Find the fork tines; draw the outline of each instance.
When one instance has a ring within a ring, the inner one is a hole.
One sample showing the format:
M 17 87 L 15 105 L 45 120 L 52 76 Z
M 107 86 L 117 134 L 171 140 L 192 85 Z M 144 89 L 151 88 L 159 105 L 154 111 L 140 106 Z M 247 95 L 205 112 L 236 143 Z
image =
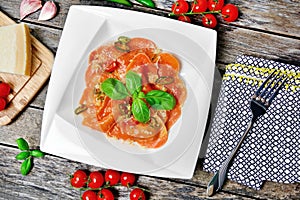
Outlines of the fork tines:
M 282 86 L 283 86 L 287 79 L 287 76 L 283 74 L 281 74 L 281 72 L 277 70 L 274 70 L 261 85 L 259 88 L 255 93 L 253 97 L 253 99 L 259 100 L 267 106 L 269 106 L 270 105 L 272 101 L 278 93 Z

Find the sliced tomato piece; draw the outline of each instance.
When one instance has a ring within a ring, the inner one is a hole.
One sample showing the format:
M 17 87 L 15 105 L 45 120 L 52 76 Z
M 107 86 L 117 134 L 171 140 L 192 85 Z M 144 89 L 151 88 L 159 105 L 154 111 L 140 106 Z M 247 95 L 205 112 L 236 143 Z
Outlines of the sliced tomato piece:
M 131 61 L 128 65 L 126 69 L 126 71 L 128 71 L 132 69 L 133 68 L 146 65 L 152 63 L 149 57 L 144 53 L 139 53 L 137 54 L 133 57 Z
M 171 130 L 169 129 L 174 125 L 181 115 L 181 108 L 180 104 L 176 104 L 176 105 L 172 110 L 168 111 L 168 120 L 166 122 L 166 126 L 167 130 Z
M 101 121 L 98 121 L 98 125 L 102 132 L 107 132 L 112 126 L 113 128 L 113 126 L 115 122 L 113 115 L 110 112 L 110 114 L 102 118 Z
M 108 65 L 105 70 L 105 72 L 109 72 L 110 73 L 118 69 L 120 65 L 117 61 L 114 61 Z
M 96 107 L 97 114 L 97 118 L 100 122 L 102 119 L 102 118 L 110 114 L 111 112 L 112 114 L 112 109 L 111 104 L 112 100 L 109 97 L 105 96 L 103 101 L 101 105 Z
M 178 73 L 180 69 L 180 63 L 178 59 L 173 55 L 169 53 L 161 53 L 155 58 L 154 62 L 155 62 L 162 65 L 162 66 L 165 65 L 169 65 Z

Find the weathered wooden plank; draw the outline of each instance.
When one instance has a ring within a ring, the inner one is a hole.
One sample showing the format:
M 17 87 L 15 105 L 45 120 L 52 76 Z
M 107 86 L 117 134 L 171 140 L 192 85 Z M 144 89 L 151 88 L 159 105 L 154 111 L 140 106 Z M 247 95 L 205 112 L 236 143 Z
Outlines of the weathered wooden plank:
M 238 6 L 241 14 L 237 22 L 232 23 L 232 24 L 253 29 L 258 29 L 262 30 L 299 38 L 300 36 L 299 30 L 300 26 L 299 10 L 300 6 L 299 0 L 278 0 L 274 1 L 252 0 L 246 1 L 230 0 L 229 2 Z M 156 7 L 161 10 L 155 10 L 140 6 L 134 0 L 135 4 L 132 8 L 106 1 L 92 0 L 73 0 L 65 1 L 59 0 L 61 1 L 56 1 L 59 6 L 59 13 L 54 19 L 44 22 L 38 22 L 47 25 L 62 27 L 65 21 L 66 16 L 70 6 L 79 4 L 90 5 L 97 5 L 115 7 L 126 9 L 132 9 L 155 14 L 167 16 L 170 11 L 174 0 L 154 0 Z M 19 7 L 20 1 L 16 0 L 7 1 L 1 5 L 0 9 L 4 10 L 6 12 L 11 16 L 15 18 L 19 18 Z M 39 11 L 38 12 L 27 17 L 25 21 L 37 22 Z M 195 22 L 195 23 L 200 25 L 199 21 Z
M 46 95 L 47 95 L 48 84 L 49 80 L 45 85 L 36 95 L 33 99 L 31 103 L 30 101 L 30 106 L 37 108 L 43 109 L 45 104 Z
M 300 39 L 285 37 L 271 33 L 265 33 L 254 30 L 250 30 L 246 28 L 238 28 L 223 24 L 218 28 L 217 62 L 224 63 L 229 63 L 234 61 L 235 57 L 239 54 L 245 54 L 267 58 L 299 65 L 300 45 Z M 35 24 L 31 26 L 33 35 L 39 39 L 54 52 L 56 51 L 59 39 L 61 35 L 61 30 L 58 29 L 48 28 L 46 32 L 44 27 Z M 66 12 L 71 4 L 78 4 L 78 1 L 63 1 L 58 3 L 61 4 L 61 12 Z M 46 23 L 55 24 L 61 28 L 64 23 L 64 18 L 60 17 L 62 13 L 57 16 L 59 20 L 50 21 Z M 10 8 L 9 13 L 11 12 L 12 16 L 15 17 L 13 11 L 9 5 L 16 5 L 12 3 L 3 4 L 9 8 Z M 300 23 L 299 23 L 295 19 L 293 27 L 296 27 L 298 31 Z M 99 1 L 91 1 L 92 3 L 99 3 Z M 88 2 L 81 1 L 86 4 Z M 277 6 L 275 2 L 273 6 Z M 34 15 L 31 19 L 35 19 Z M 105 5 L 107 5 L 106 1 Z
M 221 190 L 228 192 L 232 192 L 236 194 L 247 195 L 249 195 L 255 198 L 274 199 L 299 199 L 300 195 L 300 183 L 289 184 L 270 182 L 265 182 L 261 190 L 255 190 L 245 186 L 239 184 L 232 181 L 227 181 L 224 185 L 223 189 Z M 211 179 L 213 175 L 213 174 L 206 172 L 202 170 L 203 164 L 203 160 L 199 158 L 197 165 L 194 175 L 191 181 L 193 183 L 200 183 L 200 185 L 207 185 L 207 184 Z M 184 182 L 188 182 L 190 181 L 186 181 Z
M 224 63 L 230 63 L 235 61 L 236 56 L 241 54 L 250 55 L 287 63 L 298 65 L 300 65 L 300 39 L 289 38 L 277 35 L 250 30 L 241 28 L 237 28 L 225 25 L 220 27 L 218 34 L 217 47 L 217 62 Z
M 60 29 L 46 27 L 40 26 L 42 25 L 32 24 L 28 23 L 28 24 L 30 28 L 31 34 L 35 37 L 46 46 L 55 54 L 56 53 L 59 42 L 62 32 L 62 30 Z
M 290 36 L 300 37 L 300 31 L 299 33 L 300 25 L 300 16 L 299 18 L 300 0 L 278 0 L 274 1 L 256 0 L 249 0 L 245 1 L 235 0 L 231 0 L 229 1 L 238 6 L 241 13 L 238 21 L 234 23 L 242 26 L 247 27 L 255 28 L 276 33 L 282 34 Z
M 240 14 L 238 20 L 232 24 L 253 29 L 258 29 L 285 35 L 295 37 L 300 37 L 299 28 L 300 30 L 300 19 L 299 15 L 300 1 L 298 0 L 278 0 L 274 1 L 254 0 L 243 1 L 237 0 L 231 0 L 229 1 L 224 1 L 227 3 L 231 3 L 235 5 L 239 8 Z M 176 1 L 174 0 L 154 0 L 158 8 L 163 9 L 167 11 L 171 11 L 172 4 Z M 195 24 L 201 24 L 198 20 Z M 223 21 L 219 21 L 222 23 L 227 23 Z M 192 0 L 188 0 L 189 2 L 193 2 Z
M 28 107 L 11 123 L 5 126 L 0 127 L 0 143 L 9 145 L 13 145 L 16 146 L 15 140 L 16 141 L 19 137 L 23 137 L 27 139 L 32 145 L 37 146 L 39 145 L 42 120 L 42 110 Z
M 295 9 L 300 6 L 298 1 L 253 1 L 233 1 L 240 7 L 242 14 L 238 22 L 233 24 L 239 27 L 224 24 L 219 27 L 218 32 L 218 45 L 217 68 L 224 69 L 224 64 L 233 62 L 236 56 L 241 53 L 287 62 L 295 64 L 299 64 L 299 28 L 299 9 Z M 10 153 L 6 153 L 6 149 L 2 144 L 0 152 L 5 156 L 0 157 L 0 168 L 0 198 L 27 199 L 55 199 L 79 199 L 75 190 L 69 190 L 63 172 L 67 172 L 71 173 L 77 168 L 92 169 L 93 167 L 78 163 L 74 163 L 63 159 L 58 159 L 50 156 L 49 160 L 37 160 L 35 169 L 38 171 L 47 170 L 40 176 L 35 177 L 35 172 L 29 176 L 29 180 L 19 175 L 18 170 L 19 165 L 4 165 L 13 155 L 17 150 L 8 148 Z M 195 199 L 204 198 L 204 188 L 212 175 L 202 171 L 201 161 L 199 161 L 193 179 L 188 181 L 184 180 L 160 180 L 144 176 L 139 177 L 142 185 L 151 186 L 151 191 L 155 191 L 155 195 L 150 197 L 154 199 Z M 36 22 L 38 12 L 26 19 L 31 25 L 32 33 L 54 52 L 56 51 L 61 32 L 69 6 L 72 4 L 93 4 L 109 6 L 115 6 L 115 4 L 104 1 L 57 1 L 60 6 L 60 14 L 52 20 L 45 22 Z M 6 127 L 0 128 L 0 143 L 9 144 L 15 146 L 15 139 L 19 137 L 25 137 L 29 142 L 35 146 L 39 144 L 42 110 L 29 107 L 19 116 L 18 120 Z M 214 198 L 241 198 L 254 195 L 253 196 L 258 198 L 275 199 L 296 199 L 300 196 L 299 192 L 300 184 L 288 184 L 266 183 L 261 191 L 256 191 L 232 182 L 225 185 L 224 190 L 231 193 L 236 193 L 243 196 L 231 196 L 227 193 L 216 196 Z M 5 3 L 1 3 L 0 8 L 15 18 L 18 18 L 18 3 L 21 1 L 6 1 Z M 30 106 L 42 108 L 43 106 L 47 88 L 45 87 L 37 96 Z M 278 20 L 284 20 L 287 24 L 275 21 L 277 13 L 266 12 L 265 8 L 277 11 L 282 11 L 289 10 L 289 13 L 281 13 L 284 17 Z M 145 11 L 161 15 L 166 15 L 167 11 L 162 11 L 157 13 L 151 9 L 135 6 L 135 10 Z M 159 8 L 165 8 L 171 5 L 171 0 L 157 0 L 156 3 L 162 3 Z M 128 194 L 121 192 L 120 198 L 127 199 Z M 52 177 L 53 172 L 49 171 L 54 167 L 58 175 Z M 2 169 L 10 168 L 13 170 L 6 173 L 2 173 Z M 188 191 L 193 191 L 193 195 L 185 196 Z M 182 190 L 184 196 L 178 195 Z M 265 29 L 265 33 L 258 32 Z M 198 187 L 202 188 L 202 190 L 194 189 Z M 8 196 L 9 193 L 13 193 L 13 196 Z M 47 24 L 48 28 L 42 27 Z M 173 190 L 168 188 L 177 187 Z M 122 5 L 117 7 L 125 8 Z M 249 13 L 249 17 L 244 15 Z M 277 32 L 281 35 L 276 36 Z M 63 195 L 59 196 L 62 191 Z M 267 15 L 266 19 L 263 15 Z M 27 192 L 19 192 L 23 190 Z
M 34 167 L 31 172 L 31 173 L 26 176 L 22 176 L 19 171 L 21 161 L 16 161 L 14 157 L 20 151 L 13 148 L 0 146 L 0 154 L 2 155 L 0 158 L 0 198 L 7 199 L 21 200 L 26 199 L 38 200 L 43 199 L 55 200 L 56 199 L 80 199 L 80 192 L 70 187 L 69 180 L 69 175 L 73 173 L 76 169 L 85 169 L 91 171 L 97 170 L 104 171 L 103 169 L 55 157 L 48 155 L 41 159 L 34 159 Z M 183 199 L 191 199 L 198 200 L 206 198 L 206 189 L 196 184 L 188 184 L 177 182 L 173 180 L 156 179 L 152 177 L 140 176 L 138 178 L 137 184 L 150 190 L 150 199 L 172 199 L 176 200 Z M 231 193 L 220 192 L 211 199 L 220 199 L 224 198 L 231 199 L 251 199 L 246 196 L 242 197 Z M 119 200 L 124 200 L 129 199 L 129 190 L 124 187 L 118 186 L 115 191 Z

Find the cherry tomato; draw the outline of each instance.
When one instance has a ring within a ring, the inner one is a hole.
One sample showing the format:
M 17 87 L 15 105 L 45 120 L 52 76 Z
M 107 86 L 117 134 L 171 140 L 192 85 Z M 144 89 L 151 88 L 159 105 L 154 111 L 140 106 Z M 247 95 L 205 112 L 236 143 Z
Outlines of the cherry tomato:
M 224 5 L 224 0 L 208 0 L 208 9 L 212 11 L 216 11 L 221 10 Z
M 86 184 L 87 180 L 88 177 L 87 177 L 86 173 L 82 170 L 76 170 L 71 179 L 71 185 L 76 188 L 80 188 L 84 186 Z
M 1 97 L 0 98 L 0 111 L 4 110 L 5 108 L 7 103 L 6 102 L 5 98 Z
M 0 80 L 0 97 L 4 97 L 5 99 L 10 93 L 10 89 L 11 91 L 10 85 L 8 83 L 2 82 Z
M 131 173 L 123 172 L 121 175 L 121 179 L 120 177 L 121 183 L 122 185 L 128 187 L 133 185 L 136 179 L 135 175 Z
M 191 11 L 192 9 L 192 12 L 198 13 L 205 12 L 207 9 L 208 5 L 207 0 L 194 0 L 194 1 L 191 6 L 192 7 Z
M 206 27 L 211 28 L 215 28 L 217 24 L 217 20 L 215 16 L 212 14 L 207 14 L 203 16 L 202 20 L 202 24 Z
M 117 170 L 108 169 L 105 173 L 105 180 L 107 183 L 108 181 L 111 186 L 118 184 L 116 183 L 119 183 L 120 177 L 120 172 L 116 171 Z
M 105 189 L 100 190 L 97 195 L 97 200 L 114 200 L 114 196 L 112 192 L 108 189 L 104 188 Z
M 97 200 L 97 194 L 94 192 L 90 190 L 85 191 L 82 195 L 82 200 Z
M 130 193 L 130 200 L 144 200 L 146 199 L 144 191 L 139 188 L 137 188 L 133 189 Z
M 180 15 L 178 18 L 179 22 L 180 21 L 191 23 L 191 21 L 190 17 L 184 15 Z
M 110 72 L 110 73 L 114 71 L 119 67 L 119 63 L 116 61 L 111 62 L 108 66 L 107 66 L 105 70 L 106 72 Z
M 99 188 L 103 185 L 104 181 L 104 177 L 103 177 L 102 173 L 101 173 L 97 171 L 93 171 L 95 172 L 91 172 L 89 176 L 89 180 L 88 187 L 92 188 L 94 189 Z
M 189 4 L 184 0 L 178 0 L 172 5 L 172 9 L 171 7 L 173 13 L 176 14 L 183 14 L 188 12 L 189 8 Z
M 227 4 L 222 8 L 221 12 L 222 16 L 225 21 L 230 22 L 236 21 L 237 17 L 238 19 L 239 12 L 238 14 L 238 9 L 235 5 L 231 4 Z

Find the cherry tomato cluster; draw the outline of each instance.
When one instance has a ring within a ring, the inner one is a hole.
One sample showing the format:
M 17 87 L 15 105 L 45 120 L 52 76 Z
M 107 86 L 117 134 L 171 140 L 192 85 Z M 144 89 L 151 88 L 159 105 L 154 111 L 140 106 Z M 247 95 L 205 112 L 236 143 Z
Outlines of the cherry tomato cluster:
M 112 188 L 119 185 L 124 186 L 128 188 L 133 188 L 130 193 L 130 200 L 145 200 L 146 198 L 145 193 L 143 189 L 134 185 L 136 181 L 136 177 L 133 173 L 121 172 L 115 170 L 109 169 L 104 174 L 99 171 L 95 171 L 88 173 L 86 171 L 78 169 L 74 172 L 70 179 L 70 182 L 73 187 L 77 189 L 84 190 L 84 191 L 81 197 L 82 200 L 111 200 L 115 199 L 114 195 L 110 188 Z
M 7 104 L 7 100 L 6 100 L 9 94 L 10 94 L 11 88 L 9 84 L 4 82 L 1 82 L 0 80 L 0 111 L 4 110 L 5 109 Z
M 216 27 L 218 23 L 217 18 L 215 15 L 220 15 L 222 19 L 228 22 L 232 22 L 237 20 L 239 13 L 238 9 L 235 5 L 231 4 L 230 3 L 225 5 L 224 0 L 194 0 L 191 2 L 189 2 L 185 0 L 176 0 L 173 4 L 171 10 L 172 8 L 172 13 L 170 13 L 170 16 L 177 16 L 178 20 L 186 22 L 191 22 L 191 18 L 188 16 L 195 15 L 201 15 L 202 17 L 202 22 L 203 26 L 210 28 L 214 28 Z

